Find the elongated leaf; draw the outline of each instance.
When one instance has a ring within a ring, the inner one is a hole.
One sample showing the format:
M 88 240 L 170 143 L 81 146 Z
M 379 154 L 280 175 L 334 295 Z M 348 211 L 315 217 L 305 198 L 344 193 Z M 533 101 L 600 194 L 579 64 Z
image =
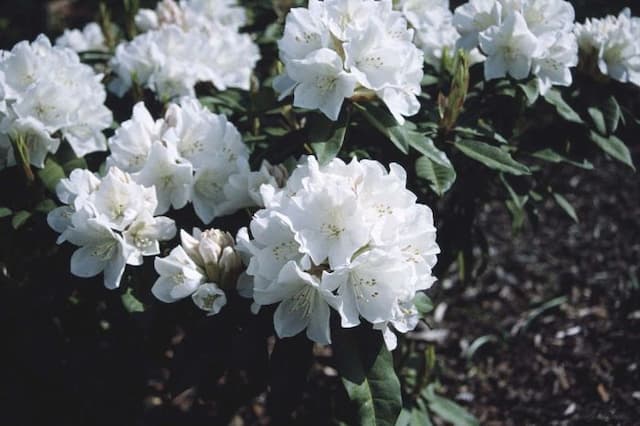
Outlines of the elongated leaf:
M 488 167 L 497 170 L 516 175 L 526 175 L 530 174 L 529 169 L 524 165 L 514 160 L 508 152 L 494 146 L 481 142 L 470 140 L 462 140 L 455 142 L 455 146 L 466 155 L 471 158 L 482 163 Z
M 407 121 L 401 126 L 388 111 L 369 103 L 366 108 L 360 107 L 364 116 L 370 124 L 389 139 L 403 154 L 408 154 L 411 136 L 409 132 L 415 129 L 415 125 Z
M 622 117 L 621 109 L 615 97 L 610 95 L 605 101 L 601 109 L 602 110 L 606 125 L 606 128 L 610 134 L 614 133 L 617 129 L 620 121 Z
M 561 93 L 555 89 L 551 89 L 544 95 L 544 99 L 550 104 L 554 106 L 559 115 L 568 121 L 580 124 L 584 123 L 584 122 L 578 113 L 570 107 L 562 97 Z
M 432 139 L 431 139 L 426 136 L 414 131 L 408 131 L 408 139 L 410 146 L 434 162 L 442 166 L 453 169 L 453 167 L 449 159 L 445 153 L 436 147 Z
M 52 200 L 50 199 L 46 199 L 40 202 L 39 202 L 35 208 L 35 211 L 46 214 L 48 213 L 57 207 L 58 207 L 56 203 Z
M 593 122 L 597 131 L 603 135 L 608 135 L 604 114 L 598 108 L 594 107 L 590 107 L 587 111 Z
M 4 207 L 0 207 L 0 219 L 7 217 L 11 215 L 12 215 L 12 210 L 8 208 Z
M 400 383 L 394 371 L 392 356 L 385 346 L 380 332 L 366 327 L 362 326 L 355 329 L 346 329 L 338 328 L 334 334 L 333 346 L 337 367 L 348 395 L 355 410 L 358 424 L 370 426 L 394 426 L 402 408 Z
M 347 110 L 343 110 L 337 122 L 332 122 L 325 117 L 320 115 L 314 115 L 310 125 L 310 139 L 311 145 L 321 165 L 326 164 L 335 158 L 340 151 L 342 147 L 350 120 L 350 114 Z
M 12 219 L 11 223 L 13 228 L 17 230 L 18 229 L 26 223 L 26 222 L 32 215 L 31 213 L 27 211 L 22 210 L 17 212 L 16 212 L 12 218 Z
M 38 176 L 49 191 L 54 192 L 57 184 L 61 179 L 65 178 L 65 173 L 62 167 L 49 157 L 45 163 L 45 167 L 38 172 Z
M 605 137 L 598 134 L 597 132 L 591 131 L 590 136 L 591 140 L 597 144 L 603 151 L 635 170 L 635 168 L 629 150 L 622 140 L 614 136 Z
M 424 397 L 428 404 L 429 409 L 444 420 L 451 423 L 455 426 L 475 426 L 479 425 L 479 421 L 463 407 L 451 400 L 435 394 L 434 385 L 430 384 L 422 393 L 423 398 Z
M 574 208 L 565 197 L 555 192 L 553 195 L 556 202 L 567 214 L 569 216 L 577 223 L 579 222 L 577 214 Z
M 527 105 L 530 106 L 534 104 L 540 95 L 538 86 L 537 79 L 534 78 L 524 85 L 524 83 L 518 84 L 518 86 L 524 94 L 527 100 Z
M 456 178 L 456 173 L 452 166 L 447 167 L 432 161 L 428 156 L 422 156 L 416 162 L 416 172 L 418 176 L 430 182 L 430 188 L 440 196 L 450 189 Z
M 566 157 L 559 154 L 551 149 L 548 148 L 543 150 L 538 151 L 532 154 L 532 156 L 545 161 L 556 163 L 564 162 L 586 170 L 593 170 L 593 164 L 586 159 L 581 163 L 570 159 Z
M 68 175 L 74 170 L 78 168 L 86 169 L 88 167 L 85 159 L 83 158 L 75 158 L 63 164 L 63 168 L 64 172 Z

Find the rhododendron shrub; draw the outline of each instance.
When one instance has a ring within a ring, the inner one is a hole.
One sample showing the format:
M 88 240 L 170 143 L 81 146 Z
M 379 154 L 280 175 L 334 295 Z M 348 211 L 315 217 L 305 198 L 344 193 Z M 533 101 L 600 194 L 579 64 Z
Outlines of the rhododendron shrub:
M 637 103 L 640 80 L 640 20 L 629 9 L 576 21 L 577 3 L 561 0 L 399 0 L 312 0 L 306 1 L 164 0 L 143 9 L 128 0 L 122 20 L 103 9 L 97 21 L 58 33 L 53 45 L 45 34 L 0 50 L 0 228 L 12 240 L 43 246 L 40 256 L 53 256 L 69 273 L 47 281 L 53 292 L 57 281 L 72 282 L 77 276 L 105 298 L 121 295 L 122 312 L 154 316 L 144 327 L 172 326 L 174 330 L 211 330 L 205 338 L 191 340 L 185 362 L 219 385 L 241 378 L 252 385 L 241 404 L 266 391 L 273 424 L 289 424 L 316 354 L 326 353 L 344 386 L 326 417 L 349 424 L 426 424 L 436 415 L 456 424 L 475 423 L 462 407 L 435 394 L 433 349 L 413 330 L 424 327 L 439 280 L 457 272 L 464 281 L 476 278 L 487 255 L 485 230 L 476 225 L 477 214 L 489 203 L 502 203 L 511 216 L 514 232 L 538 220 L 538 207 L 550 201 L 579 221 L 569 201 L 549 184 L 549 176 L 561 168 L 574 167 L 587 174 L 603 156 L 632 171 L 635 165 L 625 140 L 638 130 Z M 208 386 L 195 382 L 188 385 L 195 392 Z M 206 358 L 217 362 L 214 367 L 197 364 Z M 25 237 L 36 228 L 38 241 Z M 15 264 L 1 262 L 12 275 Z

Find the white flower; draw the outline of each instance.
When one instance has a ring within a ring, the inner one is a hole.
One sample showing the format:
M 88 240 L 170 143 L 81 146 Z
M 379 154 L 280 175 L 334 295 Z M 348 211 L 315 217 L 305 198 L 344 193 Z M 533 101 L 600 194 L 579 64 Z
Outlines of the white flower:
M 453 23 L 461 36 L 457 46 L 469 50 L 478 45 L 478 35 L 493 26 L 501 25 L 502 5 L 496 0 L 470 0 L 469 2 L 462 5 L 455 9 L 453 19 Z
M 144 166 L 148 159 L 152 144 L 162 140 L 162 132 L 164 125 L 164 120 L 154 120 L 142 101 L 134 105 L 132 118 L 122 123 L 108 142 L 111 154 L 107 161 L 107 165 L 114 165 L 124 171 L 131 173 L 139 172 Z
M 102 75 L 95 74 L 90 67 L 81 63 L 77 54 L 70 49 L 51 45 L 47 36 L 41 35 L 32 43 L 24 41 L 16 44 L 10 52 L 0 51 L 0 93 L 4 94 L 0 106 L 0 132 L 3 140 L 26 138 L 31 164 L 41 168 L 47 152 L 57 152 L 61 136 L 70 144 L 76 155 L 80 157 L 89 153 L 106 150 L 106 140 L 101 131 L 111 125 L 112 114 L 105 106 L 106 93 L 101 83 Z M 9 147 L 4 161 L 9 165 L 15 164 L 15 156 Z
M 132 119 L 124 122 L 109 141 L 112 154 L 107 159 L 107 165 L 115 165 L 134 174 L 136 181 L 147 186 L 154 186 L 159 200 L 158 213 L 166 212 L 170 205 L 178 210 L 192 200 L 197 216 L 205 223 L 209 223 L 216 217 L 232 213 L 241 208 L 256 206 L 262 202 L 258 193 L 260 184 L 273 182 L 262 172 L 251 172 L 249 164 L 249 151 L 236 127 L 223 115 L 214 114 L 204 107 L 194 98 L 183 98 L 177 103 L 169 103 L 163 118 L 155 121 L 142 103 L 135 105 Z
M 104 271 L 104 285 L 109 289 L 114 289 L 118 287 L 127 262 L 133 250 L 123 239 L 120 235 L 114 232 L 105 224 L 86 209 L 82 209 L 71 217 L 71 231 L 68 235 L 68 241 L 80 247 L 73 254 L 71 258 L 71 273 L 80 277 L 93 277 Z
M 294 106 L 320 110 L 333 121 L 337 120 L 344 99 L 352 97 L 359 87 L 373 91 L 387 106 L 401 124 L 406 116 L 414 115 L 419 109 L 418 97 L 422 75 L 422 54 L 412 42 L 414 31 L 407 29 L 407 23 L 400 12 L 393 11 L 391 1 L 357 0 L 327 0 L 323 2 L 309 1 L 309 8 L 293 8 L 287 17 L 283 37 L 279 42 L 280 58 L 285 66 L 285 73 L 274 80 L 274 87 L 282 98 L 294 91 Z
M 485 79 L 489 80 L 504 77 L 508 74 L 517 79 L 523 79 L 529 76 L 533 59 L 539 48 L 539 41 L 528 28 L 524 19 L 518 11 L 508 15 L 501 27 L 492 27 L 480 34 L 480 46 L 487 57 L 485 64 Z
M 305 329 L 308 337 L 315 342 L 322 344 L 327 344 L 331 343 L 329 322 L 330 318 L 330 311 L 329 302 L 334 303 L 336 298 L 332 293 L 334 289 L 326 286 L 317 278 L 301 270 L 295 262 L 288 262 L 281 270 L 275 282 L 265 289 L 256 289 L 254 296 L 256 302 L 262 305 L 266 305 L 280 302 L 274 314 L 274 326 L 279 337 L 290 337 L 296 335 Z
M 160 276 L 154 284 L 151 291 L 156 298 L 166 303 L 172 303 L 189 296 L 195 292 L 201 284 L 205 283 L 206 279 L 204 273 L 185 252 L 182 246 L 176 246 L 167 257 L 163 258 L 156 257 L 154 263 L 155 269 Z
M 157 93 L 161 100 L 166 101 L 174 97 L 186 95 L 195 96 L 194 86 L 199 82 L 210 82 L 220 91 L 231 87 L 248 90 L 253 69 L 260 58 L 259 49 L 248 34 L 239 34 L 238 29 L 245 21 L 243 9 L 235 6 L 233 2 L 185 1 L 179 4 L 171 0 L 165 0 L 159 3 L 156 10 L 141 9 L 136 17 L 136 23 L 144 32 L 129 43 L 119 45 L 111 64 L 119 78 L 112 83 L 111 89 L 120 96 L 130 88 L 134 82 Z
M 333 121 L 337 120 L 344 98 L 352 96 L 356 85 L 356 78 L 344 71 L 342 61 L 338 54 L 330 49 L 323 48 L 313 52 L 304 59 L 290 61 L 288 68 L 289 76 L 299 83 L 294 92 L 294 106 L 311 109 L 318 109 Z
M 104 270 L 106 287 L 112 289 L 118 287 L 126 264 L 137 266 L 143 264 L 143 256 L 152 256 L 160 253 L 159 242 L 172 239 L 176 232 L 174 221 L 165 217 L 154 217 L 153 213 L 157 205 L 157 201 L 154 187 L 146 188 L 136 183 L 129 174 L 112 166 L 105 177 L 101 178 L 87 170 L 77 169 L 72 172 L 69 177 L 60 181 L 56 189 L 58 197 L 65 205 L 52 210 L 47 217 L 47 221 L 51 228 L 60 233 L 57 244 L 67 241 L 80 247 L 74 254 L 71 260 L 71 272 L 75 275 L 82 277 L 94 276 Z
M 413 303 L 416 292 L 429 288 L 435 280 L 431 272 L 439 252 L 436 242 L 432 214 L 428 207 L 416 203 L 416 196 L 406 189 L 406 174 L 400 166 L 392 164 L 389 172 L 379 162 L 354 160 L 347 164 L 336 158 L 322 168 L 313 157 L 306 157 L 294 171 L 282 190 L 263 184 L 261 191 L 266 207 L 255 214 L 249 229 L 241 229 L 237 236 L 238 250 L 247 266 L 246 273 L 241 279 L 239 290 L 242 297 L 254 297 L 254 313 L 263 305 L 281 302 L 274 318 L 276 333 L 281 337 L 294 335 L 307 328 L 307 336 L 319 343 L 329 343 L 328 312 L 330 307 L 340 312 L 343 327 L 354 327 L 363 318 L 384 333 L 389 345 L 394 346 L 390 328 L 403 333 L 416 326 L 418 315 Z
M 107 47 L 105 43 L 105 39 L 100 25 L 94 22 L 86 24 L 82 30 L 74 29 L 70 30 L 65 28 L 63 35 L 56 39 L 55 45 L 63 47 L 67 47 L 77 52 L 94 51 L 106 51 Z
M 201 309 L 208 312 L 208 315 L 214 315 L 220 312 L 221 309 L 226 305 L 227 301 L 226 295 L 215 283 L 206 283 L 198 287 L 198 288 L 192 295 L 193 303 Z
M 553 85 L 570 86 L 573 80 L 570 67 L 575 67 L 578 63 L 578 48 L 575 36 L 571 33 L 564 33 L 558 32 L 553 36 L 542 38 L 543 52 L 539 57 L 534 58 L 532 72 L 537 78 L 540 93 L 544 95 Z
M 158 205 L 156 209 L 156 214 L 162 214 L 168 211 L 171 206 L 175 209 L 179 209 L 185 206 L 189 200 L 189 196 L 193 182 L 193 169 L 191 164 L 179 162 L 176 154 L 159 142 L 155 142 L 152 146 L 148 159 L 141 171 L 133 176 L 136 182 L 148 187 L 155 187 L 158 201 Z
M 151 256 L 160 254 L 160 247 L 159 242 L 170 240 L 175 237 L 176 231 L 175 221 L 166 217 L 153 217 L 151 212 L 146 211 L 139 215 L 123 234 L 125 241 L 130 245 L 136 249 L 135 258 L 130 260 L 132 265 L 141 265 L 143 261 L 142 256 Z
M 191 295 L 194 304 L 211 315 L 217 314 L 228 301 L 224 289 L 235 288 L 242 266 L 240 255 L 236 252 L 234 240 L 230 234 L 214 229 L 203 231 L 195 227 L 192 236 L 181 230 L 181 245 L 173 249 L 169 256 L 165 258 L 156 258 L 155 267 L 160 276 L 152 288 L 153 294 L 162 301 L 169 303 L 177 301 Z
M 582 56 L 587 63 L 591 60 L 597 63 L 599 72 L 623 83 L 629 82 L 640 86 L 640 45 L 638 41 L 640 37 L 640 18 L 631 16 L 630 10 L 626 8 L 616 17 L 611 15 L 601 19 L 587 19 L 584 24 L 576 24 L 575 31 Z

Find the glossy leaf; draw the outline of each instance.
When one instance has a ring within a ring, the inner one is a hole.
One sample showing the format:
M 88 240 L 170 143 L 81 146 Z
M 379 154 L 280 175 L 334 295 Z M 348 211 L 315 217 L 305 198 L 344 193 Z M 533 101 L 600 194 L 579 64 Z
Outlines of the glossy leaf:
M 451 187 L 455 181 L 456 177 L 456 173 L 452 166 L 448 167 L 437 163 L 433 161 L 427 156 L 423 156 L 418 159 L 415 166 L 417 175 L 422 178 L 428 181 L 432 190 L 440 196 L 447 192 Z
M 333 347 L 337 367 L 343 383 L 355 412 L 358 424 L 374 426 L 394 426 L 402 408 L 400 384 L 393 367 L 393 360 L 391 354 L 386 348 L 380 332 L 362 326 L 354 329 L 338 329 L 334 332 Z
M 446 421 L 451 423 L 455 426 L 478 426 L 479 424 L 478 420 L 464 408 L 450 399 L 437 395 L 435 392 L 433 384 L 430 384 L 422 394 L 428 404 L 429 409 L 439 417 Z
M 562 97 L 561 93 L 555 89 L 551 89 L 544 95 L 544 99 L 550 104 L 554 106 L 559 115 L 568 121 L 580 124 L 583 124 L 584 122 L 580 116 Z
M 635 167 L 629 150 L 622 140 L 621 140 L 615 136 L 611 136 L 607 137 L 599 135 L 597 132 L 591 131 L 590 136 L 591 140 L 597 144 L 603 151 L 635 170 Z
M 337 156 L 342 147 L 350 120 L 350 113 L 343 109 L 338 121 L 334 122 L 319 114 L 313 115 L 310 124 L 310 132 L 309 136 L 311 145 L 321 165 L 327 164 Z
M 455 146 L 466 155 L 471 158 L 482 163 L 490 168 L 515 175 L 526 175 L 530 174 L 530 170 L 524 165 L 514 160 L 508 152 L 494 146 L 481 142 L 470 140 L 463 140 L 455 142 Z

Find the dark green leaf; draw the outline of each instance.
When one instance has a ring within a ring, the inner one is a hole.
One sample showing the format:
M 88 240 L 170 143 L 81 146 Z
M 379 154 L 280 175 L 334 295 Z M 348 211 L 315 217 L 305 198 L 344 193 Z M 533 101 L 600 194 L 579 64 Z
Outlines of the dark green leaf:
M 422 394 L 428 404 L 429 409 L 438 416 L 444 420 L 451 423 L 455 426 L 478 426 L 479 424 L 478 420 L 465 409 L 453 401 L 435 394 L 434 385 L 430 384 Z
M 46 214 L 47 213 L 48 213 L 57 207 L 57 205 L 53 200 L 49 199 L 45 199 L 39 203 L 38 204 L 35 208 L 35 211 Z
M 413 123 L 406 121 L 404 125 L 400 125 L 390 113 L 383 108 L 370 104 L 365 107 L 359 107 L 364 116 L 370 124 L 394 143 L 399 150 L 405 154 L 408 154 L 411 136 L 409 132 L 415 129 Z
M 566 102 L 562 97 L 561 93 L 556 89 L 550 89 L 544 96 L 545 100 L 550 104 L 554 106 L 559 115 L 568 121 L 580 124 L 583 124 L 584 122 L 577 112 L 574 111 Z
M 462 140 L 455 142 L 455 146 L 466 155 L 471 158 L 484 164 L 488 167 L 497 170 L 516 175 L 525 175 L 530 174 L 529 169 L 524 165 L 514 160 L 508 152 L 494 146 L 481 142 L 470 140 Z
M 566 198 L 561 195 L 557 193 L 553 193 L 554 198 L 557 204 L 578 224 L 579 220 L 576 212 L 572 205 L 571 205 Z
M 428 156 L 423 156 L 418 159 L 415 166 L 417 175 L 422 178 L 430 182 L 430 186 L 433 191 L 440 196 L 450 189 L 456 178 L 456 173 L 452 166 L 450 167 L 443 166 L 434 162 Z
M 416 407 L 411 410 L 411 426 L 431 426 L 432 424 L 430 419 L 428 413 Z
M 12 215 L 12 210 L 8 208 L 4 207 L 1 207 L 0 210 L 0 219 L 7 217 L 11 215 Z
M 121 295 L 121 299 L 124 307 L 129 313 L 133 313 L 144 312 L 145 309 L 143 304 L 133 295 L 131 288 L 128 288 L 125 293 Z
M 48 158 L 45 163 L 44 168 L 38 171 L 38 176 L 49 191 L 54 192 L 57 185 L 60 180 L 66 177 L 65 173 L 62 167 L 58 164 L 52 159 Z
M 606 124 L 606 128 L 610 134 L 614 133 L 617 129 L 620 121 L 622 117 L 621 109 L 615 97 L 610 95 L 605 101 L 602 107 L 602 110 Z
M 622 140 L 621 140 L 615 136 L 604 137 L 593 131 L 590 131 L 590 139 L 594 142 L 605 152 L 635 170 L 635 168 L 629 150 Z
M 79 168 L 82 169 L 87 169 L 88 167 L 85 159 L 83 158 L 75 158 L 63 164 L 63 169 L 66 175 L 68 175 L 74 170 Z
M 517 84 L 524 94 L 527 100 L 527 105 L 530 106 L 534 104 L 538 98 L 540 93 L 539 94 L 539 89 L 537 79 L 534 78 L 527 83 Z
M 539 159 L 550 162 L 555 163 L 565 162 L 584 169 L 587 170 L 593 170 L 593 164 L 585 159 L 582 163 L 572 160 L 557 153 L 551 149 L 547 148 L 548 149 L 541 150 L 534 153 L 531 155 Z
M 26 221 L 30 218 L 32 214 L 30 212 L 22 210 L 15 213 L 12 219 L 11 223 L 13 228 L 17 230 L 18 229 L 25 224 Z
M 362 326 L 355 329 L 348 329 L 338 328 L 334 334 L 333 347 L 337 367 L 348 395 L 355 410 L 358 424 L 372 426 L 394 426 L 402 408 L 400 383 L 394 371 L 392 357 L 384 343 L 380 332 Z
M 417 132 L 409 131 L 407 133 L 410 146 L 434 162 L 442 166 L 452 169 L 452 165 L 446 154 L 435 146 L 433 140 Z
M 350 114 L 347 110 L 343 110 L 338 121 L 333 122 L 322 115 L 313 115 L 310 124 L 310 131 L 309 136 L 311 145 L 321 165 L 326 164 L 336 157 L 341 150 L 350 121 Z
M 587 111 L 593 122 L 596 129 L 600 134 L 604 135 L 608 134 L 607 130 L 607 126 L 605 122 L 605 118 L 603 113 L 598 108 L 594 107 L 590 107 Z

